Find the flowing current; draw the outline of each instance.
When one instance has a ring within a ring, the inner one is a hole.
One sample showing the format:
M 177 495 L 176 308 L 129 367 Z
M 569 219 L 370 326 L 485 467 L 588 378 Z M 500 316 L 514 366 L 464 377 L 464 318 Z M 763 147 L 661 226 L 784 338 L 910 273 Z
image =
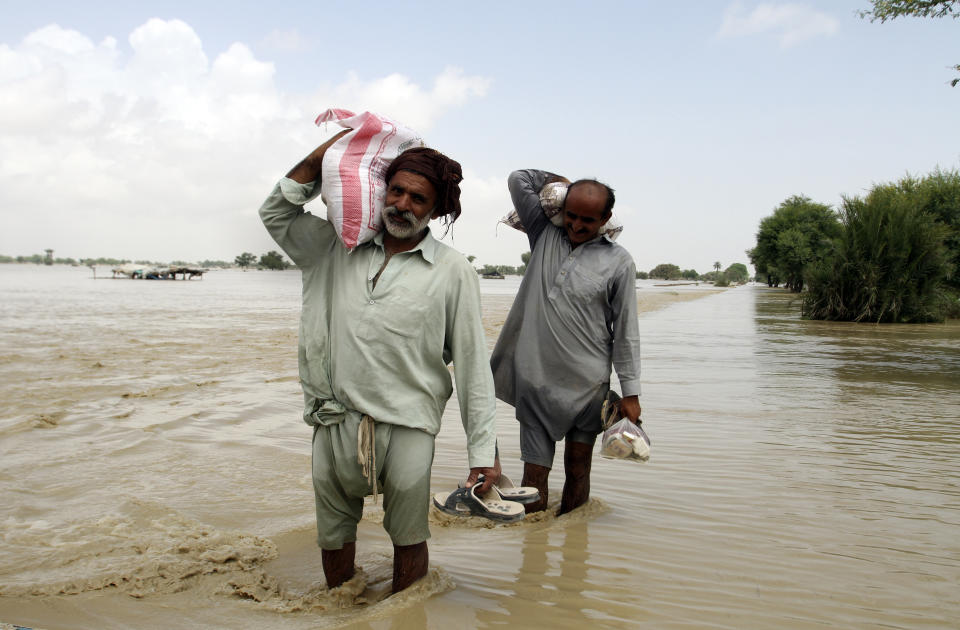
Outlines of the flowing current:
M 212 271 L 201 281 L 159 281 L 97 279 L 86 268 L 0 265 L 0 623 L 43 628 L 446 628 L 450 627 L 613 628 L 957 628 L 960 614 L 960 325 L 880 326 L 802 321 L 795 298 L 782 290 L 750 285 L 721 291 L 640 283 L 644 426 L 653 443 L 646 465 L 594 458 L 591 503 L 565 517 L 541 516 L 508 527 L 431 512 L 430 575 L 407 592 L 388 598 L 391 548 L 379 506 L 369 505 L 359 531 L 357 583 L 336 595 L 325 591 L 315 535 L 309 459 L 311 430 L 301 421 L 296 359 L 300 273 Z M 447 406 L 431 479 L 434 492 L 453 489 L 466 472 L 463 431 L 455 398 Z M 519 281 L 481 280 L 485 324 L 491 349 Z M 519 483 L 518 432 L 510 407 L 497 403 L 503 470 Z M 551 479 L 551 503 L 557 503 L 563 474 L 559 453 Z

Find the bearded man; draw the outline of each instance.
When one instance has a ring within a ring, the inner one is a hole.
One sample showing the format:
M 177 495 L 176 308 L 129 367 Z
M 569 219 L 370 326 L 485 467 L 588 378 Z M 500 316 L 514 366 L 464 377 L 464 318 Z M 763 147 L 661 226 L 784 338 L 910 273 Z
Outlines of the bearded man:
M 299 340 L 299 373 L 305 401 L 304 420 L 313 427 L 312 468 L 319 544 L 327 586 L 334 589 L 354 575 L 357 524 L 362 515 L 364 496 L 383 490 L 384 526 L 394 545 L 392 592 L 401 591 L 428 572 L 430 478 L 435 439 L 452 386 L 448 364 L 452 359 L 462 420 L 466 432 L 469 467 L 468 486 L 485 474 L 481 492 L 486 492 L 498 479 L 495 460 L 495 399 L 481 320 L 478 275 L 462 254 L 434 240 L 427 223 L 441 217 L 449 227 L 460 214 L 461 165 L 433 149 L 420 147 L 401 153 L 386 170 L 387 192 L 382 216 L 385 229 L 349 253 L 340 242 L 331 223 L 304 211 L 303 205 L 319 194 L 323 154 L 345 131 L 318 147 L 279 181 L 259 211 L 270 235 L 302 271 L 302 311 Z

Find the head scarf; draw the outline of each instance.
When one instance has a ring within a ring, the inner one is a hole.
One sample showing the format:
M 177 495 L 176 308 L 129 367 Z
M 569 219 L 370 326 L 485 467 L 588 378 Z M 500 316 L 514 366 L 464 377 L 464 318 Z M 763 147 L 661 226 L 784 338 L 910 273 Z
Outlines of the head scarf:
M 462 179 L 462 172 L 460 164 L 432 148 L 424 147 L 415 147 L 405 151 L 392 161 L 385 174 L 385 179 L 388 184 L 395 174 L 403 169 L 425 177 L 434 186 L 437 196 L 436 215 L 444 217 L 448 226 L 456 220 L 461 213 L 459 184 Z

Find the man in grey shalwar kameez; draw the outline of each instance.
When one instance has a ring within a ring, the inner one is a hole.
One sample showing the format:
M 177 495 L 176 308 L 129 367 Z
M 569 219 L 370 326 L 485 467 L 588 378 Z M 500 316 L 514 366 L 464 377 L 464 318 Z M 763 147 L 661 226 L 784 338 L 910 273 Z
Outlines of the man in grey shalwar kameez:
M 508 182 L 513 203 L 528 236 L 532 254 L 520 288 L 491 357 L 497 398 L 514 406 L 520 426 L 521 457 L 525 464 L 522 485 L 538 487 L 541 500 L 526 507 L 529 513 L 547 508 L 547 482 L 558 441 L 565 440 L 564 467 L 566 475 L 559 514 L 565 513 L 585 503 L 589 496 L 589 478 L 593 447 L 601 429 L 600 410 L 609 389 L 611 366 L 615 367 L 622 391 L 621 413 L 635 422 L 640 419 L 639 340 L 634 262 L 627 251 L 600 232 L 611 216 L 615 196 L 610 188 L 594 180 L 581 180 L 569 185 L 563 209 L 563 228 L 554 226 L 545 215 L 538 195 L 546 183 L 565 179 L 537 169 L 512 172 Z

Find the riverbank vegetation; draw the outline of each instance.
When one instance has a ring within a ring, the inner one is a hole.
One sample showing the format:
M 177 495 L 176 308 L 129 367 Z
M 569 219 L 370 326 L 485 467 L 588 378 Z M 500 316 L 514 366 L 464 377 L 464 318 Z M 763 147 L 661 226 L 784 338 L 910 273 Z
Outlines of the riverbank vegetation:
M 660 279 L 672 281 L 681 280 L 689 280 L 707 282 L 711 282 L 718 286 L 728 286 L 732 284 L 742 284 L 749 280 L 749 271 L 744 263 L 734 263 L 721 272 L 721 262 L 714 262 L 714 270 L 701 275 L 694 269 L 681 270 L 678 265 L 667 263 L 661 263 L 648 272 L 638 271 L 636 275 L 638 279 Z
M 907 176 L 897 182 L 876 185 L 864 196 L 843 197 L 839 212 L 803 197 L 791 197 L 760 223 L 756 247 L 747 252 L 759 275 L 763 274 L 771 287 L 782 283 L 792 291 L 803 292 L 803 314 L 806 318 L 837 321 L 918 323 L 943 321 L 947 317 L 960 317 L 960 171 L 937 171 L 921 178 Z
M 782 283 L 790 290 L 799 292 L 804 288 L 805 276 L 813 263 L 823 259 L 830 249 L 830 240 L 840 234 L 840 225 L 837 215 L 829 205 L 818 203 L 802 195 L 794 195 L 781 203 L 771 215 L 761 220 L 756 237 L 756 246 L 747 253 L 756 271 L 758 280 L 766 282 L 770 286 L 777 286 Z
M 207 268 L 230 268 L 234 266 L 231 262 L 219 260 L 204 260 L 197 262 L 176 260 L 167 262 L 144 260 L 118 259 L 109 257 L 83 258 L 76 259 L 72 257 L 55 257 L 42 254 L 35 254 L 27 256 L 22 255 L 18 256 L 0 255 L 0 264 L 27 264 L 50 265 L 93 266 L 117 266 L 130 263 L 147 266 L 164 267 L 171 266 L 175 267 L 184 266 Z
M 118 266 L 131 263 L 155 267 L 190 267 L 208 269 L 225 269 L 238 267 L 245 270 L 250 267 L 279 270 L 286 269 L 292 266 L 279 252 L 271 251 L 257 258 L 253 253 L 245 252 L 235 258 L 233 262 L 221 260 L 202 260 L 197 262 L 177 260 L 166 262 L 143 260 L 120 259 L 105 257 L 76 259 L 71 257 L 65 258 L 57 258 L 52 256 L 52 249 L 50 254 L 36 254 L 28 256 L 14 256 L 0 255 L 0 263 L 52 265 L 93 266 Z

